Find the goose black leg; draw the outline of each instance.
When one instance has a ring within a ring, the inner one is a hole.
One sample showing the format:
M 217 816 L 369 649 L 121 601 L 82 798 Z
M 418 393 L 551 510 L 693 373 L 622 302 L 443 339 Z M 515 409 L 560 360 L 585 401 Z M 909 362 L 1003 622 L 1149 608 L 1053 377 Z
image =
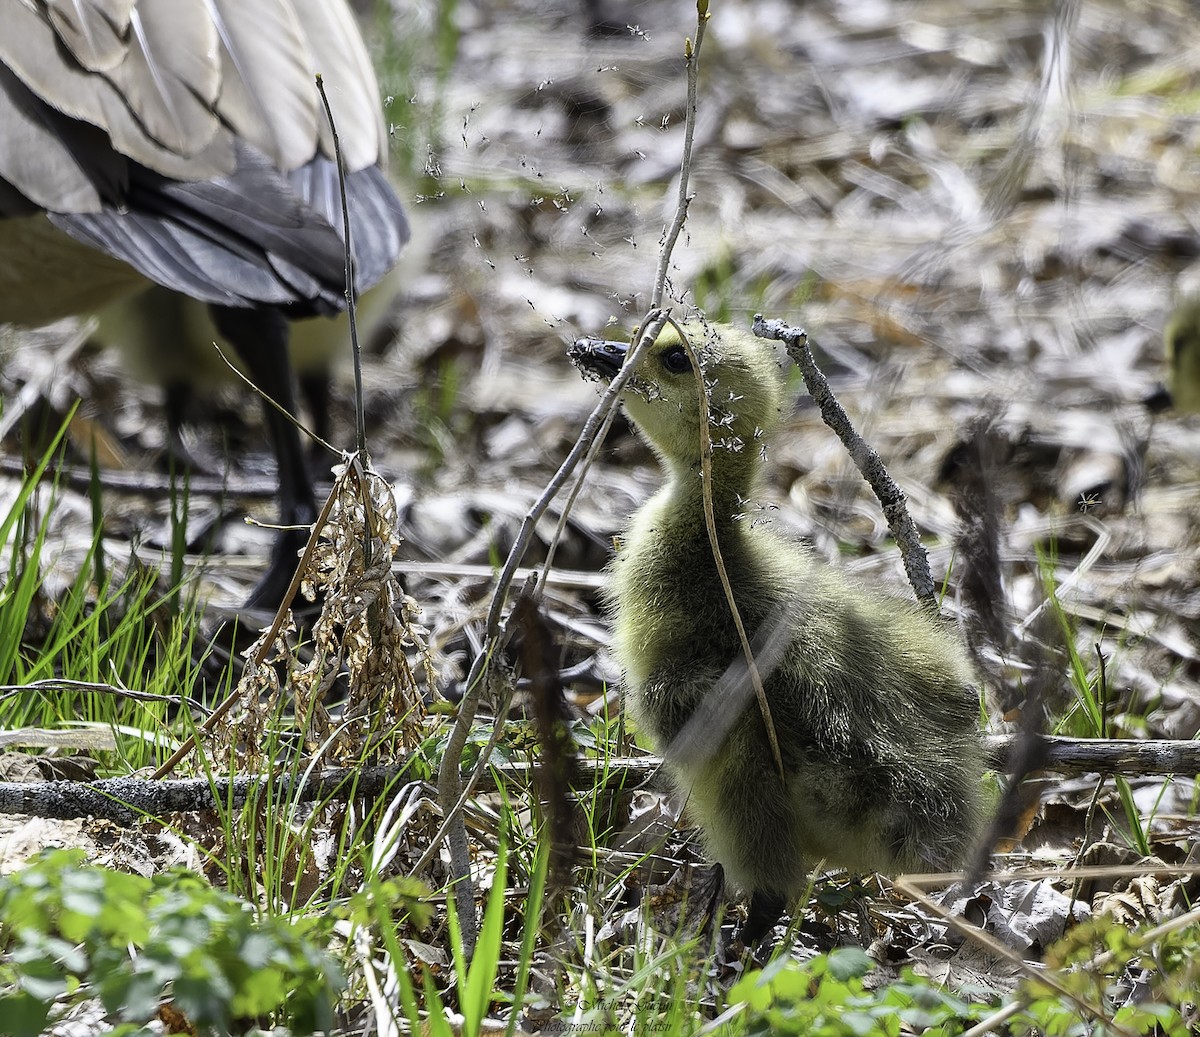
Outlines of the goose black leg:
M 251 607 L 276 608 L 282 600 L 296 568 L 298 552 L 308 540 L 308 528 L 316 520 L 317 510 L 313 488 L 297 427 L 270 405 L 264 402 L 264 416 L 278 468 L 279 525 L 286 527 L 277 533 L 268 569 L 245 603 Z M 279 310 L 271 308 L 235 308 L 212 305 L 210 309 L 216 327 L 235 349 L 245 363 L 250 378 L 260 390 L 291 414 L 296 414 L 294 380 L 287 349 L 289 329 L 287 320 Z
M 307 406 L 309 426 L 315 435 L 326 442 L 330 442 L 331 430 L 330 407 L 331 407 L 330 370 L 322 369 L 304 374 L 299 377 L 299 388 Z M 328 471 L 327 454 L 321 444 L 310 440 L 309 457 L 310 463 L 326 462 L 324 466 Z
M 191 455 L 184 442 L 183 430 L 185 418 L 193 404 L 194 394 L 190 385 L 171 378 L 164 385 L 164 410 L 167 428 L 167 439 L 165 465 L 169 471 L 172 469 L 193 472 L 199 472 L 205 470 Z

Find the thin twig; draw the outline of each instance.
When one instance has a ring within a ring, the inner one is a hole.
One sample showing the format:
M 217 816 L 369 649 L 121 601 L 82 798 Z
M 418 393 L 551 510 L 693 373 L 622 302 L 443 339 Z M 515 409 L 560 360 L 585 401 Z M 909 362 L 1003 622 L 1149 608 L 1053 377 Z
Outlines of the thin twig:
M 712 474 L 712 445 L 707 391 L 703 370 L 698 353 L 679 324 L 672 319 L 672 324 L 678 333 L 695 372 L 700 421 L 701 471 L 702 498 L 705 524 L 713 557 L 726 600 L 738 634 L 749 675 L 765 725 L 769 742 L 781 781 L 786 777 L 776 731 L 762 679 L 731 585 L 718 538 L 713 499 Z M 750 444 L 745 444 L 743 449 L 750 449 Z
M 858 434 L 815 363 L 804 329 L 794 329 L 782 321 L 765 319 L 761 314 L 755 314 L 752 331 L 760 337 L 783 341 L 789 355 L 800 369 L 808 391 L 821 410 L 823 420 L 840 438 L 851 458 L 878 498 L 892 534 L 899 548 L 908 578 L 919 602 L 932 611 L 938 611 L 935 587 L 929 572 L 928 560 L 915 525 L 908 511 L 904 493 L 891 477 L 878 453 Z
M 689 39 L 685 40 L 685 59 L 687 66 L 687 93 L 684 134 L 684 144 L 680 168 L 680 177 L 676 208 L 673 219 L 663 238 L 650 307 L 652 311 L 662 309 L 668 276 L 670 259 L 679 235 L 686 220 L 691 198 L 688 193 L 692 163 L 692 152 L 697 114 L 699 52 L 702 45 L 706 26 L 710 16 L 708 0 L 698 0 L 695 44 Z
M 531 541 L 538 522 L 582 458 L 592 454 L 592 446 L 602 428 L 606 428 L 631 369 L 622 371 L 597 403 L 569 454 L 525 517 L 494 588 L 486 622 L 483 648 L 473 661 L 465 683 L 465 690 L 439 767 L 438 780 L 438 800 L 444 816 L 443 824 L 429 851 L 435 850 L 443 836 L 449 839 L 451 873 L 458 883 L 455 901 L 464 942 L 475 932 L 474 901 L 471 894 L 468 847 L 460 813 L 473 789 L 473 780 L 463 787 L 460 778 L 461 760 L 478 707 L 487 669 L 495 653 L 503 649 L 506 639 L 502 636 L 501 619 L 514 577 Z M 503 725 L 502 711 L 496 719 L 492 737 L 498 737 Z M 655 335 L 662 324 L 660 320 L 651 322 Z M 652 338 L 638 345 L 647 348 Z
M 563 505 L 547 550 L 546 558 L 540 572 L 535 591 L 535 598 L 541 600 L 545 587 L 551 576 L 555 554 L 563 536 L 577 497 L 585 484 L 586 478 L 604 441 L 616 415 L 616 408 L 615 404 L 605 410 L 602 421 L 591 441 L 579 467 L 578 473 Z
M 463 697 L 438 772 L 438 800 L 445 819 L 427 854 L 432 854 L 446 837 L 451 859 L 449 869 L 464 946 L 473 948 L 477 933 L 473 890 L 470 877 L 469 846 L 461 812 L 472 790 L 475 776 L 464 786 L 461 780 L 461 759 L 479 703 L 486 671 L 493 656 L 504 646 L 499 622 L 516 572 L 533 536 L 536 524 L 583 458 L 594 456 L 593 445 L 600 431 L 607 427 L 619 397 L 633 369 L 666 322 L 661 303 L 665 293 L 670 256 L 686 218 L 688 202 L 687 190 L 695 125 L 698 54 L 708 16 L 708 0 L 699 0 L 696 42 L 685 42 L 685 55 L 688 65 L 688 107 L 685 120 L 685 145 L 676 215 L 664 236 L 650 311 L 642 322 L 635 347 L 591 414 L 570 453 L 526 516 L 495 585 L 487 618 L 483 648 L 473 661 Z M 497 715 L 493 737 L 498 737 L 504 718 Z
M 354 261 L 346 187 L 345 165 L 336 124 L 325 89 L 322 74 L 316 73 L 315 81 L 331 131 L 338 180 L 343 228 L 345 296 L 349 326 L 355 390 L 355 416 L 357 455 L 362 468 L 370 468 L 370 461 L 366 441 L 365 404 L 362 380 L 361 353 L 357 334 Z M 361 499 L 368 516 L 368 531 L 362 542 L 364 571 L 372 567 L 372 538 L 370 531 L 372 503 L 363 478 L 359 478 L 357 483 Z
M 73 680 L 61 678 L 48 678 L 21 685 L 0 685 L 0 703 L 16 695 L 42 692 L 107 694 L 132 701 L 161 703 L 206 712 L 208 707 L 200 700 L 183 695 L 169 695 L 119 687 L 104 683 Z M 8 731 L 4 734 L 12 734 L 16 731 Z
M 356 302 L 353 251 L 346 189 L 344 161 L 335 121 L 325 89 L 322 75 L 318 73 L 314 79 L 323 104 L 331 131 L 337 169 L 343 225 L 344 247 L 345 295 L 350 333 L 355 389 L 357 451 L 365 466 L 369 467 L 365 430 L 365 407 L 362 380 L 361 355 L 356 326 Z M 369 552 L 367 562 L 369 567 Z
M 337 449 L 310 429 L 297 417 L 264 391 L 232 362 L 217 342 L 213 340 L 212 345 L 221 360 L 236 378 L 240 379 L 259 399 L 271 407 L 288 421 L 301 433 L 334 455 L 341 454 Z M 277 491 L 272 490 L 272 496 Z

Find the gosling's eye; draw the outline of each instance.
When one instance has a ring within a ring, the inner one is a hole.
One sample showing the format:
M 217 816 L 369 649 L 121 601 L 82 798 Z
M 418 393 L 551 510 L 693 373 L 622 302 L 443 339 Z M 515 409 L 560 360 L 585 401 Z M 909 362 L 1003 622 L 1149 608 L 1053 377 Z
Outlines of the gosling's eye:
M 673 374 L 681 374 L 691 370 L 691 364 L 686 351 L 682 346 L 673 346 L 662 353 L 661 361 L 665 370 Z

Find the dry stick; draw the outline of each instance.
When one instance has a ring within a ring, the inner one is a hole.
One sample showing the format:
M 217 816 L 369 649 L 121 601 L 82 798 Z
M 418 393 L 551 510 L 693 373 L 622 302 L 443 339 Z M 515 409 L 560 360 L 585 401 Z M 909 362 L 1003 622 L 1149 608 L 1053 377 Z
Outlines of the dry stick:
M 937 611 L 935 588 L 930 574 L 926 555 L 915 526 L 907 509 L 904 493 L 890 476 L 877 452 L 864 441 L 854 428 L 815 362 L 804 329 L 794 329 L 782 321 L 765 319 L 761 314 L 755 314 L 752 331 L 758 336 L 784 342 L 789 355 L 800 369 L 808 392 L 820 408 L 823 420 L 841 439 L 856 466 L 875 492 L 899 548 L 908 578 L 920 603 L 932 611 Z
M 1065 774 L 1120 773 L 1127 776 L 1174 775 L 1200 775 L 1200 740 L 1187 741 L 1120 739 L 1081 739 L 1058 736 L 1045 736 L 1045 754 L 1035 771 Z M 647 780 L 661 769 L 663 761 L 656 755 L 598 760 L 595 766 L 583 760 L 581 767 L 590 774 L 610 773 L 612 782 L 622 784 Z M 1003 769 L 1010 752 L 1021 742 L 1021 735 L 986 735 L 981 740 L 989 765 L 994 769 Z M 501 775 L 518 775 L 529 769 L 523 764 L 509 763 L 495 768 Z
M 526 515 L 497 581 L 486 621 L 484 648 L 476 657 L 466 679 L 466 691 L 460 704 L 438 772 L 438 801 L 443 813 L 443 823 L 411 873 L 416 874 L 432 857 L 444 837 L 449 842 L 451 879 L 459 885 L 455 901 L 464 945 L 473 946 L 476 933 L 473 890 L 470 878 L 469 846 L 461 813 L 489 759 L 490 749 L 503 730 L 503 710 L 495 718 L 492 735 L 470 779 L 465 785 L 460 781 L 461 759 L 479 703 L 486 669 L 494 653 L 502 648 L 507 639 L 500 627 L 501 614 L 513 580 L 539 520 L 582 458 L 589 454 L 601 428 L 606 428 L 633 367 L 627 366 L 615 378 L 589 416 L 580 435 L 564 462 Z M 646 330 L 656 336 L 666 318 L 652 312 Z M 644 334 L 635 351 L 644 353 L 654 338 Z
M 664 229 L 649 311 L 639 326 L 637 341 L 623 365 L 624 371 L 633 371 L 663 325 L 658 319 L 658 312 L 662 309 L 670 258 L 686 220 L 692 197 L 688 194 L 696 120 L 698 85 L 698 63 L 696 59 L 709 15 L 707 0 L 697 2 L 698 19 L 695 44 L 685 38 L 685 59 L 688 69 L 688 80 L 681 170 L 676 208 L 670 225 Z M 603 425 L 595 436 L 559 520 L 538 587 L 539 598 L 556 548 L 573 504 L 583 485 L 587 473 L 615 415 L 615 401 L 606 407 Z M 622 372 L 620 384 L 622 389 L 629 375 Z M 686 338 L 680 329 L 681 338 L 686 342 Z M 607 392 L 603 399 L 610 398 Z
M 305 774 L 255 774 L 236 777 L 205 777 L 165 780 L 128 777 L 94 781 L 0 782 L 0 813 L 59 819 L 90 817 L 107 819 L 124 826 L 146 818 L 163 819 L 175 813 L 218 810 L 230 805 L 236 810 L 271 786 L 276 799 L 301 803 L 342 796 L 369 799 L 383 795 L 407 770 L 409 760 L 390 766 L 316 768 Z
M 651 302 L 651 311 L 662 307 L 671 255 L 685 222 L 691 198 L 688 194 L 697 111 L 698 79 L 698 58 L 709 16 L 708 0 L 697 0 L 697 25 L 694 45 L 691 39 L 685 39 L 685 61 L 687 65 L 687 97 L 686 102 L 683 153 L 681 159 L 680 178 L 676 209 L 672 222 L 663 239 Z
M 296 570 L 279 606 L 267 635 L 259 639 L 258 646 L 248 664 L 247 670 L 251 672 L 261 666 L 284 625 L 291 603 L 298 591 L 315 549 L 319 535 L 327 521 L 338 493 L 338 484 L 346 477 L 352 465 L 358 465 L 357 459 L 352 459 L 345 472 L 338 478 L 313 526 Z M 245 676 L 198 729 L 183 742 L 180 746 L 152 775 L 156 781 L 171 773 L 184 757 L 196 747 L 198 735 L 208 734 L 241 698 Z
M 344 248 L 345 294 L 350 333 L 355 390 L 357 451 L 365 466 L 369 464 L 365 434 L 365 406 L 362 382 L 361 354 L 356 325 L 356 306 L 353 252 L 346 191 L 344 161 L 334 118 L 324 87 L 323 77 L 319 72 L 315 77 L 315 82 L 323 104 L 331 131 L 337 167 L 344 237 Z M 369 545 L 364 554 L 369 567 L 370 562 Z
M 134 778 L 107 779 L 93 782 L 60 781 L 28 783 L 0 782 L 0 813 L 61 818 L 100 816 L 127 822 L 129 809 L 139 814 L 217 809 L 232 794 L 264 783 L 279 782 L 297 802 L 313 799 L 317 789 L 333 787 L 358 774 L 364 781 L 357 794 L 368 797 L 384 790 L 388 783 L 406 772 L 408 759 L 385 767 L 326 768 L 314 773 L 311 786 L 286 775 L 260 774 L 231 778 L 158 780 Z M 1200 741 L 1098 740 L 1055 737 L 1048 739 L 1047 753 L 1038 770 L 1069 774 L 1117 772 L 1127 775 L 1200 774 Z M 650 755 L 580 761 L 576 787 L 581 792 L 591 791 L 598 783 L 607 788 L 630 788 L 656 782 L 662 771 L 663 759 Z M 518 762 L 489 763 L 490 749 L 484 749 L 468 788 L 527 787 L 535 764 Z M 992 767 L 1001 767 L 1020 736 L 994 735 L 983 738 L 985 751 Z M 420 871 L 441 841 L 433 840 L 424 860 L 413 871 Z
M 664 229 L 649 311 L 639 326 L 636 343 L 629 352 L 619 375 L 620 388 L 624 387 L 630 372 L 634 370 L 666 321 L 670 320 L 669 313 L 660 320 L 659 315 L 665 293 L 670 258 L 686 220 L 692 196 L 688 194 L 695 132 L 698 86 L 698 55 L 709 15 L 707 0 L 700 0 L 697 5 L 698 19 L 695 44 L 689 39 L 685 39 L 685 58 L 688 68 L 688 78 L 684 140 L 677 203 L 671 224 Z M 575 484 L 562 511 L 538 588 L 540 595 L 558 542 L 573 504 L 584 483 L 585 477 L 615 415 L 615 394 L 612 383 L 603 398 L 606 402 L 611 394 L 614 402 L 604 407 L 604 423 L 594 437 Z M 687 339 L 676 322 L 671 320 L 686 345 Z M 703 420 L 707 420 L 707 408 L 705 403 Z
M 317 87 L 326 111 L 333 137 L 341 198 L 344 225 L 345 269 L 347 286 L 346 290 L 355 368 L 357 396 L 360 407 L 362 402 L 359 358 L 352 293 L 352 259 L 348 213 L 346 202 L 344 175 L 339 141 L 331 110 L 324 89 L 322 76 L 318 73 L 315 78 Z M 233 364 L 214 340 L 212 344 L 227 367 L 257 395 L 297 428 L 334 455 L 341 453 L 336 448 L 309 429 L 273 398 L 269 396 Z M 360 419 L 359 424 L 360 433 L 365 426 Z M 360 451 L 362 446 L 360 436 Z
M 262 401 L 269 405 L 302 433 L 331 453 L 336 455 L 341 453 L 335 447 L 306 426 L 298 417 L 284 407 L 276 400 L 265 392 L 233 363 L 217 343 L 213 340 L 212 345 L 227 368 Z M 262 493 L 264 497 L 276 495 L 276 490 Z M 191 485 L 189 480 L 189 490 Z
M 21 685 L 0 685 L 0 703 L 18 695 L 40 691 L 77 693 L 88 692 L 111 695 L 131 701 L 156 702 L 183 707 L 205 713 L 209 710 L 207 705 L 200 700 L 184 695 L 171 695 L 126 688 L 99 682 L 90 682 L 58 678 L 48 678 Z M 8 735 L 18 734 L 21 728 L 1 733 Z M 88 730 L 86 726 L 76 730 Z
M 477 709 L 485 670 L 494 652 L 502 646 L 499 630 L 500 615 L 507 600 L 509 587 L 533 534 L 536 524 L 584 455 L 588 454 L 599 430 L 607 421 L 630 374 L 665 322 L 661 308 L 670 256 L 685 220 L 688 201 L 687 186 L 695 122 L 696 60 L 708 17 L 708 0 L 697 0 L 698 19 L 695 46 L 690 39 L 685 42 L 685 58 L 688 64 L 688 106 L 685 119 L 685 147 L 678 206 L 672 223 L 664 237 L 651 307 L 642 324 L 638 343 L 588 419 L 583 431 L 563 464 L 525 518 L 495 587 L 487 621 L 484 650 L 475 657 L 466 682 L 466 690 L 439 768 L 437 797 L 444 816 L 443 823 L 421 861 L 429 859 L 444 837 L 450 852 L 450 882 L 457 886 L 455 902 L 465 949 L 472 949 L 478 936 L 470 872 L 469 843 L 460 813 L 473 788 L 476 776 L 486 764 L 486 753 L 465 788 L 460 780 L 461 758 Z M 504 719 L 498 715 L 492 739 L 497 738 Z
M 546 559 L 540 570 L 534 590 L 535 600 L 541 600 L 552 570 L 555 555 L 562 538 L 574 504 L 585 483 L 586 475 L 591 469 L 616 415 L 616 408 L 615 404 L 605 410 L 602 421 L 580 464 L 578 474 L 562 508 L 547 550 Z
M 760 672 L 735 599 L 724 561 L 717 533 L 712 492 L 712 446 L 707 393 L 703 370 L 697 353 L 680 325 L 671 320 L 686 350 L 696 378 L 700 424 L 702 498 L 706 530 L 720 582 L 738 634 L 749 675 L 756 696 L 780 779 L 785 781 L 785 773 L 776 731 Z M 750 449 L 750 444 L 744 444 L 744 449 Z
M 735 625 L 780 778 L 784 780 L 784 769 L 776 732 L 760 673 L 731 587 L 717 535 L 712 495 L 711 444 L 708 403 L 703 374 L 698 355 L 680 325 L 671 320 L 686 349 L 696 377 L 700 421 L 702 496 L 706 530 L 723 591 Z M 698 56 L 709 14 L 707 0 L 699 0 L 697 5 L 698 19 L 695 46 L 689 40 L 685 46 L 685 55 L 688 65 L 688 88 L 684 148 L 675 218 L 667 234 L 656 275 L 655 294 L 652 304 L 659 302 L 665 289 L 669 257 L 681 232 L 691 200 L 688 191 L 697 108 Z M 633 369 L 635 357 L 630 356 L 624 366 Z
M 324 107 L 331 132 L 337 169 L 344 239 L 344 266 L 345 282 L 344 295 L 346 300 L 350 337 L 355 389 L 356 450 L 362 466 L 369 467 L 370 459 L 367 451 L 365 425 L 365 400 L 362 381 L 361 350 L 357 334 L 354 265 L 351 232 L 346 187 L 344 160 L 335 121 L 324 86 L 323 76 L 318 72 L 315 77 L 316 86 Z M 367 526 L 362 545 L 364 570 L 370 570 L 372 563 L 372 533 Z M 364 477 L 360 477 L 356 484 L 369 520 L 372 508 Z M 378 622 L 367 624 L 372 636 L 378 631 Z

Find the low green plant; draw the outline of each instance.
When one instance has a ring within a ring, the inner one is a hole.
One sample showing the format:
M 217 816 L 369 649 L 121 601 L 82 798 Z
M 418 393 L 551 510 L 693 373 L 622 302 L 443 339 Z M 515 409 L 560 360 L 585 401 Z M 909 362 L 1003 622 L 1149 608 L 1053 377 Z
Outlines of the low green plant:
M 749 973 L 728 991 L 727 1003 L 743 1006 L 739 1019 L 717 1032 L 728 1034 L 772 1034 L 802 1037 L 896 1037 L 903 1033 L 922 1033 L 929 1037 L 949 1037 L 960 1032 L 987 1013 L 988 1006 L 969 1002 L 907 971 L 896 981 L 871 990 L 863 982 L 875 965 L 861 948 L 839 948 L 800 964 L 782 955 L 763 968 Z
M 469 952 L 464 945 L 452 897 L 446 914 L 453 960 L 453 995 L 462 1016 L 461 1024 L 457 1031 L 451 1028 L 446 1011 L 446 998 L 438 990 L 432 975 L 427 970 L 423 975 L 421 992 L 414 986 L 402 959 L 397 960 L 396 976 L 399 982 L 401 1005 L 415 1032 L 418 1028 L 418 1012 L 421 1008 L 428 1014 L 420 1027 L 435 1037 L 449 1037 L 456 1032 L 472 1037 L 484 1032 L 484 1025 L 493 1002 L 506 1001 L 512 1005 L 507 1032 L 512 1035 L 520 1018 L 520 1007 L 527 987 L 539 934 L 548 863 L 548 839 L 540 842 L 536 859 L 531 866 L 528 892 L 524 900 L 524 934 L 519 950 L 511 992 L 498 990 L 497 982 L 504 953 L 505 915 L 510 906 L 506 900 L 509 857 L 508 839 L 502 826 L 499 836 L 491 888 L 473 951 Z M 388 936 L 384 925 L 385 943 L 399 954 L 399 941 Z
M 168 719 L 169 699 L 195 687 L 202 663 L 196 642 L 200 628 L 194 596 L 184 596 L 178 584 L 163 592 L 158 576 L 133 558 L 121 565 L 103 557 L 101 522 L 95 522 L 92 541 L 69 584 L 49 593 L 44 574 L 61 567 L 53 556 L 51 533 L 58 488 L 50 478 L 69 416 L 0 519 L 0 685 L 37 686 L 11 691 L 0 699 L 0 728 L 60 727 L 66 724 L 99 724 L 119 731 L 118 757 L 100 759 L 100 772 L 124 774 L 156 762 L 165 750 L 161 734 Z M 124 687 L 148 694 L 140 697 L 122 694 Z
M 1098 1010 L 1101 1020 L 1081 1020 L 1078 1011 L 1063 1002 L 1062 995 L 1035 978 L 1024 985 L 1022 993 L 1028 1007 L 1018 1021 L 1024 1019 L 1032 1029 L 1048 1035 L 1099 1037 L 1108 1032 L 1105 1019 L 1127 1032 L 1165 1037 L 1195 1037 L 1200 1010 L 1196 1003 L 1200 980 L 1200 923 L 1173 929 L 1167 925 L 1158 930 L 1159 935 L 1141 933 L 1108 917 L 1098 916 L 1078 925 L 1047 951 L 1045 964 L 1058 983 Z M 1135 987 L 1141 987 L 1141 994 L 1133 997 Z
M 37 519 L 37 492 L 53 459 L 57 455 L 74 409 L 61 425 L 49 446 L 35 467 L 24 479 L 6 513 L 0 516 L 0 549 L 8 548 L 9 558 L 0 583 L 0 683 L 12 683 L 26 623 L 41 585 L 39 562 L 47 533 L 51 509 Z
M 1074 928 L 1066 937 L 1047 950 L 1043 967 L 1055 978 L 1056 988 L 1036 978 L 1023 982 L 1015 996 L 1018 1010 L 1006 1010 L 990 1030 L 1029 1037 L 1099 1037 L 1118 1032 L 1165 1037 L 1195 1037 L 1199 1011 L 1196 1001 L 1200 936 L 1199 924 L 1141 934 L 1111 919 L 1098 917 Z M 954 1037 L 997 1011 L 1000 1001 L 993 992 L 960 987 L 953 993 L 907 969 L 891 982 L 870 982 L 875 963 L 859 948 L 840 948 L 801 964 L 783 953 L 763 968 L 749 973 L 729 990 L 720 1022 L 711 1031 L 730 1037 L 759 1034 L 800 1035 L 807 1037 L 895 1037 L 917 1032 L 926 1037 Z M 1143 997 L 1131 996 L 1139 978 L 1144 989 Z M 1078 997 L 1074 1003 L 1063 996 L 1063 989 Z
M 1075 625 L 1071 616 L 1060 600 L 1055 572 L 1055 552 L 1052 544 L 1048 553 L 1039 549 L 1039 561 L 1044 590 L 1065 649 L 1075 702 L 1055 726 L 1055 733 L 1090 738 L 1108 738 L 1112 736 L 1109 720 L 1109 683 L 1108 660 L 1099 641 L 1095 644 L 1096 665 L 1092 669 L 1078 648 Z M 1124 824 L 1114 823 L 1114 827 L 1126 832 L 1130 845 L 1144 857 L 1152 855 L 1148 826 L 1148 819 L 1144 819 L 1135 801 L 1130 783 L 1122 774 L 1114 774 L 1113 781 L 1121 806 Z M 1097 786 L 1097 803 L 1102 786 Z
M 200 1033 L 239 1033 L 267 1019 L 303 1034 L 332 1028 L 335 1002 L 345 983 L 341 970 L 325 950 L 332 923 L 329 918 L 288 918 L 259 914 L 248 903 L 211 886 L 194 873 L 175 868 L 150 878 L 82 864 L 83 851 L 50 851 L 0 881 L 0 934 L 6 954 L 0 972 L 0 1014 L 13 1037 L 33 1037 L 43 1031 L 56 1004 L 98 998 L 115 1027 L 109 1032 L 120 1035 L 150 1033 L 147 1027 L 168 1005 Z

